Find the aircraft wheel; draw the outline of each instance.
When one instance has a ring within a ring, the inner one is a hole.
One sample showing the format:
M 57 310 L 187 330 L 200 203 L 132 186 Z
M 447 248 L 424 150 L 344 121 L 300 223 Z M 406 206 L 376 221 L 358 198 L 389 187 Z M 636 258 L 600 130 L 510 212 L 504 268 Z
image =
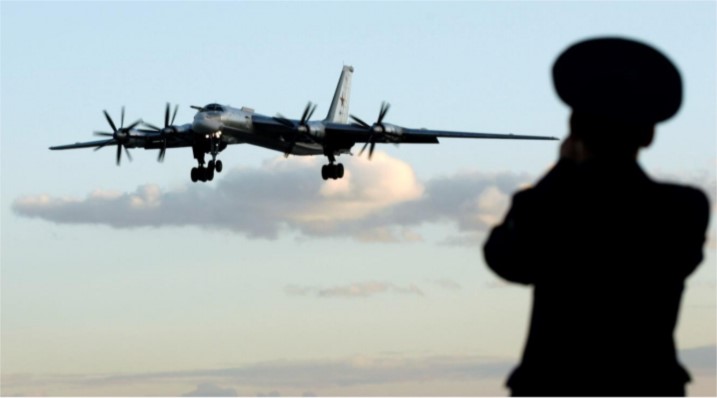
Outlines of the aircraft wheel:
M 213 168 L 209 168 L 205 170 L 206 178 L 208 181 L 212 181 L 214 177 L 214 170 Z
M 200 181 L 205 182 L 207 181 L 207 169 L 202 167 L 198 169 L 199 179 Z
M 337 177 L 340 179 L 344 177 L 344 168 L 343 164 L 338 164 L 337 167 Z
M 191 173 L 190 174 L 192 182 L 196 183 L 199 179 L 199 175 L 198 170 L 196 167 L 191 169 Z
M 330 164 L 332 165 L 329 165 L 330 169 L 330 176 L 333 180 L 340 179 L 339 172 L 340 171 L 338 165 L 334 164 Z
M 207 167 L 209 169 L 214 169 L 215 167 L 215 163 L 212 159 L 212 161 L 209 161 Z
M 222 172 L 223 166 L 222 161 L 220 160 L 218 160 L 215 165 L 216 171 L 220 173 Z
M 322 168 L 321 173 L 323 180 L 327 180 L 329 178 L 328 167 L 330 166 L 326 165 L 323 165 Z

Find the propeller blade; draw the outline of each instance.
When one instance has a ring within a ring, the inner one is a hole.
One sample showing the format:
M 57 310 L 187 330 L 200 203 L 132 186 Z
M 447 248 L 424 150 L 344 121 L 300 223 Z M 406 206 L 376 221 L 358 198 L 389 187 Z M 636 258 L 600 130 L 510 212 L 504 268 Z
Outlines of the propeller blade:
M 378 119 L 377 124 L 381 124 L 381 123 L 388 111 L 390 107 L 390 104 L 386 102 L 382 102 Z
M 370 147 L 368 157 L 369 160 L 373 159 L 372 158 L 373 152 L 374 154 L 375 144 L 376 144 L 375 141 L 372 141 Z
M 114 139 L 109 139 L 111 140 L 108 140 L 103 143 L 95 148 L 94 151 L 97 151 L 105 146 L 110 143 L 114 142 Z
M 275 120 L 285 126 L 289 128 L 295 128 L 294 123 L 287 119 L 282 115 L 281 114 L 277 114 L 277 116 L 273 118 Z
M 163 162 L 166 152 L 166 141 L 165 139 L 163 146 L 160 151 L 158 155 L 158 162 Z
M 121 153 L 122 145 L 118 143 L 117 147 L 116 158 L 116 162 L 117 166 L 119 166 L 121 162 Z
M 99 136 L 104 136 L 113 137 L 114 135 L 115 134 L 104 132 L 94 132 L 94 135 Z
M 284 154 L 286 158 L 287 157 L 291 154 L 291 153 L 295 145 L 298 138 L 298 130 L 295 130 L 295 131 L 290 142 L 288 147 Z
M 165 128 L 168 127 L 169 123 L 170 105 L 170 104 L 168 101 L 166 104 L 164 122 L 164 126 Z
M 315 110 L 316 110 L 317 104 L 313 104 L 313 105 L 305 121 L 305 122 L 309 120 L 312 116 Z
M 162 130 L 160 128 L 149 123 L 143 121 L 142 124 L 154 130 L 158 131 Z
M 114 133 L 115 131 L 116 133 L 117 129 L 111 118 L 105 109 L 103 112 L 108 122 L 112 128 Z
M 372 127 L 359 118 L 353 115 L 350 115 L 351 118 L 363 127 L 368 128 Z
M 119 145 L 123 147 L 126 154 L 130 161 L 132 161 L 133 160 L 131 155 L 127 147 L 123 145 Z
M 142 122 L 141 119 L 136 121 L 126 128 L 127 132 L 128 131 L 133 129 Z
M 311 102 L 308 102 L 303 112 L 302 116 L 300 120 L 300 124 L 304 124 L 306 120 L 306 117 L 308 114 L 312 104 Z
M 121 123 L 120 130 L 123 126 L 125 113 L 125 108 L 126 107 L 122 106 L 121 113 Z
M 369 144 L 370 139 L 369 137 L 369 141 L 366 142 L 359 153 L 359 156 L 361 156 Z
M 171 120 L 170 125 L 173 125 L 176 117 L 179 106 L 178 103 L 175 107 Z

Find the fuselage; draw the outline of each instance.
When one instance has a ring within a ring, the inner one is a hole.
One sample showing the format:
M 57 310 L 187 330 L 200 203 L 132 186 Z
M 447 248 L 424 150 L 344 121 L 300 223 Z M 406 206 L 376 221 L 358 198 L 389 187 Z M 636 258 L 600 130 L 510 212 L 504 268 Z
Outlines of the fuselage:
M 259 118 L 266 120 L 274 119 L 272 117 L 255 113 L 253 109 L 245 107 L 239 108 L 216 104 L 209 104 L 200 110 L 194 117 L 192 128 L 195 134 L 203 135 L 207 138 L 212 135 L 228 144 L 248 143 L 281 152 L 286 152 L 287 136 L 275 132 L 263 131 L 253 123 L 254 119 Z M 305 130 L 306 136 L 311 137 L 297 140 L 290 153 L 296 155 L 319 155 L 324 153 L 324 148 L 322 144 L 324 136 L 324 121 L 309 121 L 297 128 Z M 222 134 L 223 129 L 230 129 L 244 134 Z

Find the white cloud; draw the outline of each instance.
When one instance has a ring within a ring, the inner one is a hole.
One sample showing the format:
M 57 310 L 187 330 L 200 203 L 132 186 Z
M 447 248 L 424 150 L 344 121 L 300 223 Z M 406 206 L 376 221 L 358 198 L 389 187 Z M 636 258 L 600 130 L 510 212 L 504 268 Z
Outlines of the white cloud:
M 462 287 L 459 283 L 449 279 L 440 279 L 438 280 L 434 280 L 433 283 L 437 286 L 443 289 L 448 290 L 456 291 L 462 289 Z
M 299 296 L 312 296 L 324 298 L 366 298 L 381 294 L 391 293 L 423 296 L 424 292 L 417 286 L 413 284 L 405 286 L 400 286 L 392 283 L 373 281 L 365 281 L 344 285 L 328 287 L 302 286 L 290 285 L 285 288 L 285 292 L 290 295 Z
M 196 386 L 198 387 L 194 390 L 181 395 L 187 397 L 234 397 L 238 396 L 237 391 L 233 388 L 223 388 L 212 383 L 202 383 Z
M 213 380 L 217 384 L 254 386 L 272 391 L 288 389 L 303 391 L 313 391 L 324 388 L 340 386 L 354 386 L 379 385 L 404 382 L 412 383 L 442 380 L 446 381 L 483 379 L 504 377 L 514 365 L 514 361 L 469 355 L 461 356 L 400 357 L 402 356 L 376 357 L 363 355 L 340 359 L 326 360 L 280 361 L 266 362 L 234 368 L 135 374 L 98 378 L 87 382 L 107 385 L 143 382 Z
M 298 232 L 300 236 L 323 237 L 348 236 L 361 242 L 384 243 L 422 241 L 424 237 L 416 230 L 422 225 L 434 223 L 450 223 L 458 229 L 457 233 L 442 240 L 445 245 L 476 245 L 482 242 L 484 233 L 503 219 L 513 193 L 537 179 L 527 174 L 471 172 L 419 181 L 410 165 L 377 151 L 372 161 L 362 158 L 349 158 L 344 162 L 347 170 L 344 179 L 323 181 L 317 173 L 323 162 L 320 157 L 278 157 L 257 168 L 229 169 L 210 184 L 188 184 L 178 189 L 164 189 L 155 184 L 142 185 L 132 192 L 95 190 L 83 198 L 62 198 L 46 194 L 25 196 L 15 200 L 12 207 L 17 214 L 63 224 L 99 224 L 119 228 L 188 226 L 229 230 L 251 238 L 276 239 L 282 231 Z M 667 178 L 703 187 L 714 200 L 715 188 L 713 173 L 700 173 L 682 178 Z
M 476 208 L 474 213 L 478 219 L 478 221 L 492 227 L 500 223 L 502 219 L 501 215 L 505 214 L 507 212 L 510 201 L 509 195 L 503 192 L 497 186 L 490 186 L 481 193 L 476 200 Z
M 258 397 L 281 397 L 281 393 L 277 391 L 271 391 L 269 392 L 257 392 L 256 395 Z
M 63 224 L 97 224 L 120 228 L 188 226 L 230 230 L 253 238 L 276 239 L 282 230 L 298 231 L 305 236 L 350 236 L 362 242 L 402 242 L 419 241 L 424 238 L 414 229 L 424 223 L 452 222 L 462 230 L 485 230 L 501 217 L 510 194 L 520 184 L 531 179 L 525 175 L 473 173 L 439 178 L 422 183 L 408 164 L 377 151 L 372 161 L 361 158 L 351 158 L 344 162 L 347 170 L 344 179 L 324 181 L 317 175 L 322 163 L 320 157 L 306 158 L 298 157 L 274 159 L 257 168 L 245 168 L 228 170 L 211 184 L 188 184 L 178 189 L 166 190 L 155 184 L 142 185 L 132 192 L 95 190 L 83 198 L 61 198 L 46 194 L 25 196 L 14 201 L 12 207 L 17 214 Z
M 402 395 L 421 395 L 428 383 L 444 386 L 467 382 L 486 381 L 492 386 L 501 385 L 517 362 L 517 358 L 498 358 L 473 355 L 437 356 L 407 356 L 395 354 L 379 356 L 360 355 L 336 359 L 277 361 L 249 364 L 239 367 L 160 372 L 94 376 L 80 375 L 59 377 L 55 375 L 28 375 L 16 376 L 3 374 L 3 391 L 25 391 L 40 386 L 50 392 L 67 385 L 72 386 L 73 395 L 99 395 L 92 391 L 111 391 L 129 386 L 196 384 L 197 388 L 184 396 L 236 396 L 236 390 L 222 386 L 242 386 L 253 391 L 270 391 L 262 395 L 278 395 L 278 391 L 289 391 L 295 394 L 314 395 L 315 391 L 342 391 L 349 395 L 375 395 L 389 386 L 401 383 L 407 386 Z M 707 395 L 714 395 L 715 345 L 680 350 L 680 357 L 700 383 L 697 387 Z M 79 394 L 85 390 L 89 394 Z
M 717 346 L 702 346 L 700 347 L 696 347 L 679 350 L 679 359 L 692 371 L 714 375 L 717 374 Z

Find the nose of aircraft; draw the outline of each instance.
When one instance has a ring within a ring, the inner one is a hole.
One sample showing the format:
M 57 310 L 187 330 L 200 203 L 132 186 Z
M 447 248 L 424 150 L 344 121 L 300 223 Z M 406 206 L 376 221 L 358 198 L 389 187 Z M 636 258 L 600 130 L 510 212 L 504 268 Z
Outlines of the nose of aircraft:
M 202 133 L 206 134 L 210 134 L 220 130 L 222 125 L 221 120 L 219 114 L 215 114 L 213 115 L 207 112 L 201 112 L 195 116 L 192 126 L 193 130 Z

